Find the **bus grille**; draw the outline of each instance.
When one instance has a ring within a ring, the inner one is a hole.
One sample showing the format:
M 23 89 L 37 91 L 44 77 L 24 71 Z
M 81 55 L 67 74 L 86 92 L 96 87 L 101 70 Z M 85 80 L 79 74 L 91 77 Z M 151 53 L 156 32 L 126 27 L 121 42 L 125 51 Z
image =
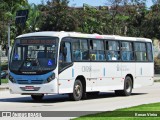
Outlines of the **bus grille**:
M 43 80 L 17 80 L 17 83 L 20 84 L 42 84 L 43 82 Z

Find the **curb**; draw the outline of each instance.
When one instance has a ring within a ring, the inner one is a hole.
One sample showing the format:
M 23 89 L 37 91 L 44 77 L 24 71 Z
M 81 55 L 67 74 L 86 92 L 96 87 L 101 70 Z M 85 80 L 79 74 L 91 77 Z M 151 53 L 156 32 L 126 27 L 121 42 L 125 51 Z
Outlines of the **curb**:
M 10 89 L 9 88 L 8 84 L 1 84 L 0 86 L 0 90 L 6 89 Z
M 1 87 L 0 85 L 0 90 L 7 89 L 9 89 L 9 87 L 4 87 L 6 86 Z

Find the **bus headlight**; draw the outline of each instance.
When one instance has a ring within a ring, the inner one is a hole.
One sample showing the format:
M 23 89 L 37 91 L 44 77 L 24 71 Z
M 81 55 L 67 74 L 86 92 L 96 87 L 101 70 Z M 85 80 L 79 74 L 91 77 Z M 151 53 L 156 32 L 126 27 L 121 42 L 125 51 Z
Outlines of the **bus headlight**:
M 48 83 L 55 79 L 55 74 L 53 73 L 50 77 L 49 76 L 45 82 L 46 83 Z
M 16 82 L 12 76 L 10 75 L 9 74 L 9 79 L 12 83 L 16 83 Z

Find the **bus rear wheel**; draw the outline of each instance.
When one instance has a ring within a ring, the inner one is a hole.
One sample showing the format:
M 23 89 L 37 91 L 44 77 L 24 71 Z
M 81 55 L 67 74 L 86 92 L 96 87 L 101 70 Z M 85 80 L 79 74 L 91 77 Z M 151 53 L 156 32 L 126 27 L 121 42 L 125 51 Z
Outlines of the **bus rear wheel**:
M 132 80 L 128 75 L 125 79 L 124 84 L 124 89 L 122 90 L 115 90 L 115 94 L 118 96 L 130 96 L 132 92 L 132 87 L 133 85 Z
M 42 94 L 38 95 L 31 95 L 32 99 L 35 101 L 41 101 L 43 99 L 44 95 L 45 94 Z
M 78 101 L 82 99 L 83 92 L 83 88 L 82 83 L 80 80 L 76 80 L 74 84 L 73 91 L 73 93 L 70 93 L 69 96 L 71 100 Z

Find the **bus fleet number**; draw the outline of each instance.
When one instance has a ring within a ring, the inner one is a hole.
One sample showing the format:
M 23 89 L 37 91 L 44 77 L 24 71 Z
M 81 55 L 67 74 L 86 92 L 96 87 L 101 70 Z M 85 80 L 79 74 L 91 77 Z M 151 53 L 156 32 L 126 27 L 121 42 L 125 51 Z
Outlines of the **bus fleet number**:
M 91 66 L 82 66 L 82 72 L 91 72 Z

